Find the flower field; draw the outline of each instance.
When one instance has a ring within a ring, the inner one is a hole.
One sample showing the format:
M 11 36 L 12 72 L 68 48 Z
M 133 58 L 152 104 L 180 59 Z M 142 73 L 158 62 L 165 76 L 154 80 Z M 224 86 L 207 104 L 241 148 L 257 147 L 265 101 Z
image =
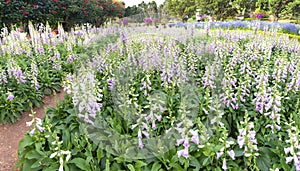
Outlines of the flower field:
M 58 35 L 53 35 L 48 27 L 43 30 L 35 29 L 30 25 L 30 39 L 22 39 L 19 32 L 13 31 L 9 34 L 6 30 L 2 31 L 1 48 L 1 76 L 0 123 L 14 122 L 24 110 L 28 110 L 33 106 L 39 106 L 43 99 L 43 95 L 49 95 L 53 91 L 61 91 L 61 85 L 66 93 L 65 99 L 58 104 L 56 108 L 48 108 L 44 119 L 35 118 L 26 124 L 35 126 L 20 142 L 18 152 L 20 159 L 16 167 L 21 166 L 23 171 L 46 170 L 109 170 L 152 171 L 175 170 L 264 170 L 300 170 L 300 59 L 300 47 L 299 40 L 293 39 L 272 29 L 261 32 L 237 30 L 215 29 L 132 27 L 113 27 L 78 31 L 67 33 L 60 29 Z

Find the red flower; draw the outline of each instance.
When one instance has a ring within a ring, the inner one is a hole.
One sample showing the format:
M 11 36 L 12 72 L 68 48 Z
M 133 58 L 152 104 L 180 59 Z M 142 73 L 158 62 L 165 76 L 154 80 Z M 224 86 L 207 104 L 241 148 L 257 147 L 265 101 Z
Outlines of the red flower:
M 68 8 L 65 6 L 64 5 L 63 10 L 66 10 Z
M 33 7 L 34 9 L 38 8 L 38 5 L 34 4 Z
M 58 4 L 57 7 L 60 8 L 61 8 L 61 4 Z
M 6 0 L 6 2 L 8 5 L 11 1 L 12 0 Z
M 54 10 L 52 10 L 51 13 L 54 14 L 57 12 Z
M 23 10 L 26 8 L 23 6 L 21 6 L 20 9 Z
M 24 15 L 28 15 L 30 13 L 26 11 L 23 12 Z
M 88 13 L 85 13 L 86 18 L 88 15 Z
M 56 1 L 58 0 L 53 0 L 54 3 L 58 2 Z
M 89 1 L 88 0 L 84 0 L 85 5 L 86 4 L 89 4 Z

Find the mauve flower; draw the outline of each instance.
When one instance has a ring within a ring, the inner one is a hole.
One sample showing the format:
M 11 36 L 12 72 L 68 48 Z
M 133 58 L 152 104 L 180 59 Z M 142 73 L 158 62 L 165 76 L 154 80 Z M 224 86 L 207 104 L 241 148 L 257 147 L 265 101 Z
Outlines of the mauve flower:
M 255 135 L 256 135 L 255 131 L 249 131 L 249 134 L 250 140 L 254 140 L 255 139 Z
M 9 94 L 6 100 L 12 101 L 14 99 L 14 95 L 10 93 Z
M 223 154 L 223 152 L 217 152 L 216 155 L 217 155 L 217 159 L 219 159 Z
M 245 142 L 245 141 L 244 137 L 240 136 L 239 135 L 237 140 L 240 148 L 242 148 Z
M 295 157 L 286 157 L 286 164 L 290 163 L 293 159 Z
M 38 125 L 36 125 L 40 132 L 44 132 L 45 128 L 37 124 Z
M 141 132 L 147 137 L 145 138 L 149 139 L 150 138 L 150 134 L 148 132 L 144 131 Z
M 177 151 L 178 158 L 179 157 L 181 157 L 182 156 L 186 158 L 187 159 L 189 157 L 188 148 L 184 148 L 184 149 Z
M 144 146 L 141 138 L 139 138 L 139 148 L 141 148 L 141 150 Z
M 181 143 L 182 145 L 185 139 L 183 138 L 178 140 L 177 141 L 177 146 L 181 145 Z
M 35 131 L 35 128 L 33 128 L 29 133 L 30 136 L 33 136 Z
M 233 150 L 230 150 L 228 153 L 229 156 L 234 160 L 235 160 L 235 154 Z
M 198 130 L 193 131 L 195 130 L 190 130 L 190 132 L 192 135 L 191 141 L 195 143 L 195 144 L 199 144 Z
M 34 119 L 30 120 L 32 121 L 26 122 L 26 126 L 28 127 L 32 125 L 34 121 Z
M 138 132 L 138 138 L 142 138 L 142 133 L 140 129 Z
M 154 119 L 152 122 L 152 129 L 155 130 L 156 130 L 156 126 L 155 121 Z
M 291 147 L 287 147 L 289 148 L 284 148 L 285 154 L 287 154 L 291 151 Z
M 187 148 L 190 146 L 189 141 L 189 139 L 187 138 L 185 138 L 183 145 L 186 149 Z
M 156 117 L 158 121 L 161 121 L 162 120 L 162 116 L 161 115 L 157 115 Z M 163 111 L 160 107 L 160 112 L 163 112 L 164 110 L 163 108 Z
M 224 157 L 223 162 L 222 169 L 225 170 L 227 170 L 227 166 L 226 159 Z
M 108 79 L 107 82 L 110 90 L 112 91 L 113 90 L 115 85 L 115 81 L 112 79 Z

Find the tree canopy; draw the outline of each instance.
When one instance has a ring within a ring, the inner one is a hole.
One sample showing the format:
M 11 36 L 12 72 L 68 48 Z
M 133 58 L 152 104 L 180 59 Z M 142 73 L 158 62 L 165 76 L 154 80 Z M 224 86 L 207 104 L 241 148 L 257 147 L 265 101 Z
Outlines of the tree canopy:
M 57 22 L 61 22 L 68 31 L 74 24 L 79 24 L 87 22 L 98 26 L 102 24 L 110 17 L 123 16 L 125 11 L 125 4 L 121 2 L 114 1 L 108 0 L 0 0 L 0 21 L 2 25 L 18 24 L 22 24 L 26 23 L 30 21 L 34 23 L 45 23 L 46 21 L 53 25 L 57 24 Z
M 219 20 L 223 20 L 229 17 L 232 17 L 240 15 L 248 16 L 251 13 L 262 13 L 268 15 L 273 15 L 275 18 L 275 20 L 286 17 L 297 19 L 299 18 L 300 4 L 300 0 L 165 0 L 166 10 L 167 8 L 168 13 L 181 19 L 183 19 L 186 15 L 191 16 L 195 15 L 196 10 L 203 14 L 215 16 Z

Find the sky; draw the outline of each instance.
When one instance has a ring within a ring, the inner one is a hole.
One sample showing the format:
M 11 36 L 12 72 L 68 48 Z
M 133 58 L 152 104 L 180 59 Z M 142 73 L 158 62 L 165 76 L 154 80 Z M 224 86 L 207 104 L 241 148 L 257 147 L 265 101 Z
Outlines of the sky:
M 126 7 L 140 4 L 143 0 L 122 0 L 126 3 L 125 4 Z M 156 1 L 156 2 L 158 6 L 164 2 L 166 0 L 155 0 L 153 1 Z M 152 1 L 154 0 L 152 0 L 144 0 L 145 3 L 148 3 Z

